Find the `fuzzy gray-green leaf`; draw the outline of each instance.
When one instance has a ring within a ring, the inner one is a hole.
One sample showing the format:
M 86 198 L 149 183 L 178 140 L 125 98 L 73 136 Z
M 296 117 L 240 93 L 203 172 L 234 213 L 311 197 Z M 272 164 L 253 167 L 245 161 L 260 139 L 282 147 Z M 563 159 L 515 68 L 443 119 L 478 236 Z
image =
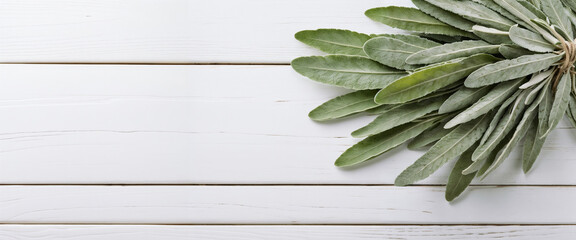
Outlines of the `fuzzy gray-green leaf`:
M 515 59 L 499 61 L 499 62 L 482 67 L 469 75 L 465 82 L 465 86 L 472 88 L 475 88 L 493 84 L 525 76 L 548 68 L 560 60 L 564 56 L 551 53 L 546 54 L 539 54 L 523 56 Z
M 531 55 L 536 53 L 523 48 L 516 45 L 509 45 L 505 44 L 500 46 L 499 51 L 506 59 L 513 59 L 526 55 Z
M 452 36 L 469 36 L 473 37 L 473 35 L 468 32 L 461 30 L 446 24 L 435 18 L 428 15 L 417 9 L 404 7 L 391 6 L 389 7 L 373 8 L 366 11 L 365 15 L 375 21 L 380 22 L 395 28 L 422 33 L 447 35 Z
M 518 79 L 518 80 L 501 83 L 496 86 L 489 92 L 483 97 L 475 103 L 470 107 L 463 111 L 455 117 L 448 122 L 445 126 L 445 128 L 451 128 L 457 125 L 467 122 L 480 116 L 488 112 L 492 109 L 498 106 L 517 90 L 518 86 L 522 83 L 522 79 Z
M 509 109 L 505 114 L 500 120 L 492 132 L 490 132 L 486 140 L 477 148 L 472 157 L 473 161 L 484 158 L 488 157 L 491 152 L 495 149 L 502 140 L 517 124 L 521 119 L 522 114 L 526 106 L 524 102 L 526 95 L 525 93 L 519 96 L 509 108 Z
M 574 36 L 573 33 L 572 24 L 569 17 L 567 12 L 562 3 L 558 0 L 541 0 L 542 10 L 545 13 L 552 23 L 558 26 L 565 32 L 569 35 L 570 39 L 568 40 L 573 40 Z
M 480 54 L 462 60 L 427 68 L 413 73 L 405 77 L 399 79 L 387 86 L 378 93 L 375 98 L 376 103 L 387 104 L 401 103 L 420 98 L 426 95 L 451 84 L 467 76 L 472 72 L 481 67 L 494 62 L 498 59 L 494 57 L 486 54 Z
M 317 30 L 307 30 L 301 31 L 295 34 L 296 39 L 308 45 L 330 54 L 356 55 L 361 56 L 366 56 L 363 50 L 363 46 L 366 41 L 370 39 L 369 35 L 346 30 L 336 29 L 319 29 Z
M 508 19 L 486 7 L 480 4 L 470 1 L 437 0 L 426 0 L 426 1 L 443 9 L 452 12 L 461 16 L 471 21 L 478 23 L 485 24 L 492 27 L 502 30 L 507 31 L 514 23 Z
M 550 113 L 548 123 L 548 129 L 544 135 L 547 135 L 550 131 L 556 127 L 556 126 L 564 116 L 569 104 L 570 99 L 571 83 L 572 85 L 571 75 L 568 73 L 564 74 L 560 80 L 554 95 L 554 99 Z
M 445 23 L 465 31 L 471 32 L 473 26 L 476 24 L 458 15 L 442 9 L 423 0 L 412 0 L 412 3 L 425 13 L 434 17 Z
M 537 159 L 546 140 L 546 138 L 540 138 L 538 132 L 538 120 L 534 120 L 525 137 L 523 152 L 523 157 L 522 155 L 523 162 L 522 166 L 524 173 L 528 173 Z
M 364 162 L 371 159 L 392 149 L 418 135 L 424 131 L 436 125 L 439 119 L 440 118 L 431 118 L 423 121 L 408 123 L 394 128 L 376 135 L 366 138 L 348 149 L 336 160 L 335 165 L 341 167 L 350 166 Z
M 318 121 L 324 121 L 343 117 L 370 109 L 379 106 L 379 105 L 375 103 L 373 99 L 378 90 L 362 90 L 339 96 L 324 103 L 313 110 L 309 113 L 309 117 L 313 120 Z
M 544 53 L 548 52 L 552 52 L 555 50 L 555 46 L 552 45 L 547 41 L 539 34 L 533 32 L 529 30 L 523 29 L 516 25 L 511 28 L 509 32 L 511 40 L 518 45 L 522 47 L 531 51 Z
M 488 86 L 480 88 L 473 88 L 475 89 L 463 87 L 459 90 L 450 96 L 442 105 L 439 109 L 439 113 L 446 113 L 456 111 L 468 107 L 476 102 L 484 96 L 490 91 L 492 87 Z
M 463 193 L 470 184 L 474 178 L 473 174 L 464 175 L 462 172 L 473 163 L 471 156 L 474 149 L 474 145 L 472 147 L 462 154 L 456 163 L 451 172 L 446 186 L 445 199 L 450 202 Z
M 445 99 L 441 97 L 428 101 L 418 102 L 402 106 L 379 116 L 374 120 L 366 126 L 352 132 L 352 137 L 364 137 L 376 134 L 390 129 L 397 126 L 410 122 L 423 116 L 433 111 L 437 110 Z
M 482 137 L 482 135 L 488 124 L 490 116 L 487 114 L 482 117 L 458 127 L 441 139 L 413 164 L 401 173 L 395 180 L 395 185 L 402 186 L 412 184 L 429 176 L 437 170 L 443 165 L 449 161 L 460 155 L 467 150 L 477 141 Z
M 547 130 L 549 129 L 549 124 L 550 112 L 552 108 L 554 100 L 554 95 L 552 91 L 550 86 L 546 86 L 541 90 L 544 91 L 544 97 L 542 101 L 539 106 L 538 115 L 538 134 L 540 138 L 544 138 L 547 134 Z
M 478 36 L 482 39 L 490 43 L 495 44 L 513 44 L 513 43 L 509 36 L 509 32 L 507 31 L 502 31 L 497 29 L 485 27 L 480 25 L 477 25 L 473 26 L 473 33 Z
M 465 41 L 447 44 L 419 51 L 409 56 L 405 61 L 409 64 L 429 64 L 447 61 L 458 58 L 465 57 L 481 53 L 494 54 L 498 53 L 499 45 L 492 45 L 482 41 L 471 40 L 469 41 Z
M 408 70 L 417 68 L 417 66 L 413 66 L 406 63 L 406 58 L 414 53 L 424 50 L 428 48 L 441 45 L 440 44 L 414 36 L 409 40 L 405 38 L 402 39 L 386 36 L 374 38 L 366 42 L 363 48 L 365 52 L 370 58 L 383 64 L 395 68 Z
M 392 82 L 406 75 L 407 74 L 403 71 L 387 67 L 367 58 L 356 56 L 331 55 L 327 56 L 319 56 L 301 57 L 293 60 L 292 65 L 293 69 L 302 75 L 316 81 L 355 90 L 376 89 L 383 88 Z
M 422 148 L 437 141 L 453 130 L 451 129 L 446 129 L 441 125 L 438 126 L 430 129 L 429 129 L 417 136 L 411 141 L 408 144 L 408 148 L 414 150 Z

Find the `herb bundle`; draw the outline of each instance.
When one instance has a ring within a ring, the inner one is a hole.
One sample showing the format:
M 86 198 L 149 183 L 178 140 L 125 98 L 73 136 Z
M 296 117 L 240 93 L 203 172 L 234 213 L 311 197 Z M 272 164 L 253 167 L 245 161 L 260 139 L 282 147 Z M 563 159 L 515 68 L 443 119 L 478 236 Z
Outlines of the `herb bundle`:
M 351 133 L 353 137 L 365 138 L 344 152 L 336 161 L 337 166 L 343 167 L 362 163 L 382 154 L 406 142 L 411 149 L 428 148 L 427 152 L 398 176 L 394 184 L 401 186 L 412 184 L 427 177 L 449 161 L 458 159 L 447 182 L 446 199 L 451 201 L 461 194 L 475 177 L 484 178 L 503 162 L 517 144 L 523 141 L 523 171 L 528 173 L 537 158 L 548 135 L 566 114 L 576 127 L 576 39 L 576 0 L 412 0 L 417 9 L 393 6 L 370 9 L 365 13 L 367 17 L 395 28 L 409 31 L 411 34 L 364 34 L 346 30 L 324 29 L 301 31 L 294 36 L 302 42 L 332 55 L 300 57 L 292 61 L 293 69 L 310 79 L 356 91 L 332 99 L 311 111 L 309 117 L 316 121 L 325 121 L 363 112 L 378 115 L 371 123 Z

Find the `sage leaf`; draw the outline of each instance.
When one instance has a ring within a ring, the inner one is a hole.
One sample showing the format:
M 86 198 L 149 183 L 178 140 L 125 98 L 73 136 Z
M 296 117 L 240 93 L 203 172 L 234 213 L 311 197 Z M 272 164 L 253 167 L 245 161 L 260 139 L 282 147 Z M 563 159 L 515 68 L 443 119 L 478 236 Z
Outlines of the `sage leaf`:
M 318 49 L 324 52 L 331 54 L 366 56 L 363 50 L 364 43 L 370 39 L 369 35 L 346 30 L 336 29 L 320 29 L 316 30 L 309 30 L 301 31 L 295 34 L 296 39 L 310 46 Z
M 481 53 L 494 54 L 498 53 L 499 45 L 492 45 L 487 43 L 483 41 L 478 41 L 472 40 L 470 41 L 465 41 L 448 44 L 443 45 L 427 49 L 421 50 L 409 56 L 405 61 L 409 64 L 429 64 L 443 62 L 454 59 L 473 55 Z
M 510 154 L 513 149 L 520 140 L 525 136 L 531 125 L 533 120 L 534 120 L 536 115 L 534 111 L 531 111 L 536 108 L 535 107 L 531 107 L 525 112 L 523 117 L 519 124 L 516 127 L 516 129 L 510 140 L 506 144 L 502 150 L 498 153 L 496 158 L 490 167 L 486 171 L 483 175 L 487 175 L 497 168 Z
M 507 59 L 513 59 L 526 55 L 531 55 L 536 53 L 533 52 L 525 49 L 515 45 L 501 45 L 499 49 L 500 54 L 501 54 Z
M 362 90 L 339 96 L 324 103 L 313 110 L 309 114 L 310 118 L 315 121 L 323 121 L 335 119 L 347 116 L 355 113 L 362 112 L 369 109 L 379 106 L 379 105 L 375 103 L 373 99 L 378 90 Z
M 450 174 L 446 188 L 445 197 L 447 201 L 451 201 L 461 195 L 470 184 L 474 178 L 473 174 L 465 175 L 461 172 L 473 163 L 471 159 L 472 151 L 473 153 L 474 146 L 473 146 L 461 155 L 452 170 Z
M 538 132 L 538 120 L 534 120 L 530 128 L 529 128 L 525 138 L 526 138 L 524 145 L 522 159 L 522 167 L 524 173 L 528 173 L 534 164 L 537 159 L 540 152 L 545 142 L 546 138 L 540 138 Z
M 445 64 L 441 64 L 434 67 L 426 68 L 399 79 L 382 89 L 375 97 L 375 101 L 380 104 L 390 104 L 401 103 L 416 99 L 427 95 L 437 90 L 447 86 L 467 76 L 472 72 L 488 64 L 495 62 L 498 59 L 488 54 L 480 54 L 462 60 Z
M 386 113 L 395 109 L 403 106 L 403 104 L 391 104 L 389 105 L 380 105 L 377 107 L 370 109 L 366 110 L 366 113 L 374 115 L 379 115 L 385 113 Z
M 496 3 L 520 19 L 526 24 L 532 28 L 537 31 L 548 41 L 554 44 L 558 42 L 558 39 L 556 39 L 549 33 L 541 27 L 535 24 L 532 20 L 538 18 L 538 16 L 525 7 L 516 0 L 494 0 Z
M 476 162 L 480 161 L 484 162 L 481 168 L 477 170 L 476 175 L 476 176 L 481 178 L 482 181 L 487 175 L 485 174 L 490 167 L 492 166 L 496 159 L 497 155 L 505 146 L 511 139 L 514 133 L 512 130 L 498 145 L 494 150 L 495 151 L 491 152 L 489 157 L 481 160 L 477 160 Z
M 436 18 L 445 23 L 465 31 L 471 32 L 473 27 L 475 23 L 464 18 L 458 15 L 444 10 L 429 3 L 424 0 L 412 0 L 412 3 L 425 13 Z
M 525 107 L 524 100 L 527 94 L 523 93 L 516 99 L 514 103 L 509 109 L 496 126 L 494 130 L 490 134 L 485 142 L 478 147 L 473 154 L 472 159 L 474 161 L 484 158 L 488 157 L 491 152 L 495 149 L 502 140 L 521 120 L 522 113 L 524 112 Z
M 405 186 L 428 177 L 446 163 L 451 160 L 460 155 L 467 150 L 477 141 L 481 138 L 483 133 L 487 126 L 490 118 L 489 113 L 478 119 L 462 125 L 456 128 L 451 132 L 442 138 L 421 157 L 398 176 L 395 181 L 395 185 L 400 186 Z
M 560 121 L 563 118 L 568 106 L 570 100 L 571 82 L 571 75 L 567 73 L 562 76 L 557 87 L 554 97 L 554 100 L 551 108 L 549 117 L 548 122 L 548 128 L 544 135 L 547 135 Z
M 465 86 L 471 88 L 476 88 L 517 78 L 527 76 L 527 75 L 547 69 L 561 59 L 562 59 L 563 55 L 559 55 L 552 53 L 545 54 L 539 54 L 523 56 L 515 59 L 500 61 L 483 67 L 470 74 L 465 81 Z
M 487 95 L 483 97 L 470 107 L 460 113 L 455 117 L 445 124 L 445 128 L 451 128 L 455 126 L 460 124 L 465 123 L 482 115 L 488 112 L 506 100 L 508 96 L 512 95 L 517 90 L 518 86 L 522 83 L 522 79 L 518 79 L 518 80 L 506 82 L 499 84 L 492 89 Z
M 561 0 L 565 5 L 571 9 L 572 9 L 572 11 L 576 12 L 576 2 L 572 0 Z
M 539 138 L 543 138 L 547 136 L 547 131 L 549 127 L 549 118 L 550 112 L 552 108 L 554 100 L 553 94 L 551 88 L 551 86 L 545 86 L 543 90 L 542 90 L 544 94 L 544 98 L 539 106 L 538 117 L 538 130 Z
M 495 44 L 513 44 L 512 40 L 510 39 L 509 32 L 505 31 L 497 30 L 499 29 L 490 28 L 479 25 L 475 25 L 474 27 L 473 25 L 473 33 L 478 36 L 482 39 L 490 43 Z
M 534 52 L 542 52 L 540 53 L 552 52 L 555 50 L 555 46 L 552 45 L 544 39 L 541 35 L 528 30 L 522 29 L 516 25 L 511 27 L 510 32 L 509 30 L 511 40 L 518 45 L 524 48 Z
M 453 130 L 451 129 L 445 129 L 442 125 L 438 125 L 438 126 L 429 129 L 417 136 L 411 141 L 409 142 L 407 147 L 414 150 L 422 148 L 433 143 L 437 141 Z
M 532 77 L 529 81 L 523 84 L 518 88 L 522 89 L 525 89 L 537 84 L 547 79 L 552 75 L 553 71 L 553 69 L 551 69 L 549 70 L 535 74 Z
M 507 113 L 508 107 L 512 103 L 516 102 L 517 97 L 520 95 L 521 91 L 516 91 L 514 94 L 501 104 L 498 110 L 491 121 L 480 142 L 480 146 L 484 144 L 486 142 L 500 122 L 500 121 L 505 113 Z
M 364 162 L 384 153 L 398 146 L 423 132 L 428 129 L 435 126 L 440 118 L 439 117 L 423 120 L 425 121 L 407 123 L 376 135 L 368 137 L 348 149 L 336 160 L 335 165 L 339 167 L 343 167 L 355 165 Z
M 428 2 L 450 12 L 460 15 L 465 18 L 469 20 L 474 22 L 483 24 L 502 30 L 507 31 L 515 23 L 510 20 L 504 17 L 488 8 L 483 5 L 470 1 L 437 0 L 425 0 Z
M 450 96 L 442 105 L 437 112 L 441 113 L 446 113 L 456 111 L 470 106 L 476 102 L 490 91 L 492 87 L 488 86 L 480 88 L 468 88 L 464 87 L 459 90 Z
M 406 63 L 406 58 L 414 53 L 424 50 L 428 48 L 440 45 L 440 44 L 414 36 L 414 39 L 407 40 L 409 39 L 397 39 L 390 37 L 380 37 L 374 38 L 366 42 L 363 48 L 365 52 L 370 58 L 383 64 L 395 68 L 408 70 L 417 68 L 417 66 L 412 66 Z
M 352 132 L 352 137 L 364 137 L 376 134 L 390 129 L 397 126 L 410 122 L 419 118 L 433 111 L 437 110 L 445 99 L 446 98 L 436 98 L 436 99 L 429 101 L 418 102 L 404 105 L 379 116 L 374 120 L 366 126 Z
M 569 40 L 573 40 L 574 37 L 573 32 L 572 24 L 570 20 L 569 16 L 561 2 L 557 0 L 541 0 L 542 10 L 550 20 L 554 24 L 558 26 L 569 36 Z
M 453 36 L 466 36 L 475 37 L 468 32 L 455 28 L 440 21 L 435 18 L 428 15 L 417 9 L 413 8 L 391 6 L 389 7 L 373 8 L 365 12 L 365 15 L 375 21 L 380 22 L 392 27 L 415 32 L 433 34 L 437 34 Z
M 318 56 L 302 57 L 294 59 L 291 64 L 294 70 L 302 75 L 319 82 L 356 90 L 377 89 L 382 88 L 407 74 L 403 71 L 384 66 L 374 61 L 367 58 L 356 56 L 330 55 L 328 56 Z

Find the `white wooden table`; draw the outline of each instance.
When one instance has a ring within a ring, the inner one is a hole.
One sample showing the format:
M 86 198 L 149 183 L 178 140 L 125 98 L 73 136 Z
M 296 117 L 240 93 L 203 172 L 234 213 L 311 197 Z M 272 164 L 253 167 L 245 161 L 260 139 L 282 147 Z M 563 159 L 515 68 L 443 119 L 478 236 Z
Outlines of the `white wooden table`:
M 358 140 L 349 137 L 349 132 L 371 121 L 369 116 L 326 124 L 315 123 L 306 118 L 309 110 L 344 91 L 310 81 L 293 72 L 288 64 L 296 56 L 321 54 L 295 40 L 292 35 L 299 30 L 322 28 L 342 28 L 368 33 L 380 33 L 394 31 L 363 16 L 365 9 L 393 4 L 411 6 L 407 0 L 9 0 L 0 1 L 0 120 L 0 240 L 64 239 L 85 240 L 296 239 L 576 239 L 576 130 L 565 123 L 551 135 L 534 170 L 526 175 L 522 173 L 517 153 L 489 178 L 475 184 L 462 198 L 452 203 L 445 202 L 443 185 L 449 173 L 449 165 L 416 186 L 400 188 L 392 185 L 394 178 L 421 154 L 401 148 L 355 169 L 338 169 L 332 165 L 338 155 Z

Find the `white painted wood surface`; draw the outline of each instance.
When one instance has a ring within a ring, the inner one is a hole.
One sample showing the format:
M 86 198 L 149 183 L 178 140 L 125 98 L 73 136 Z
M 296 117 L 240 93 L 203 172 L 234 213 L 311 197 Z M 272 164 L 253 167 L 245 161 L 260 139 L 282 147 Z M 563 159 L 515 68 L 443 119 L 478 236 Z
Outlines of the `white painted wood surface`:
M 390 239 L 429 240 L 456 240 L 489 239 L 529 240 L 538 239 L 571 240 L 576 233 L 576 227 L 572 226 L 146 226 L 132 225 L 122 226 L 114 225 L 110 226 L 92 225 L 81 226 L 75 225 L 1 225 L 0 230 L 0 238 L 12 240 L 64 239 L 71 240 L 108 240 L 112 239 L 135 240 L 203 240 L 207 239 L 222 240 L 267 240 L 271 239 L 280 240 L 342 240 L 359 239 L 386 240 Z
M 1 0 L 0 8 L 0 62 L 151 62 L 156 63 L 197 62 L 287 63 L 297 56 L 314 54 L 318 52 L 294 40 L 293 35 L 299 30 L 322 28 L 343 28 L 369 33 L 391 32 L 390 28 L 374 22 L 364 16 L 364 11 L 370 8 L 393 4 L 398 5 L 410 5 L 408 0 L 288 0 L 121 0 Z
M 143 66 L 121 65 L 2 65 L 0 71 L 3 76 L 0 80 L 0 109 L 3 114 L 0 126 L 0 183 L 7 184 L 103 184 L 150 183 L 193 184 L 392 184 L 396 176 L 421 155 L 422 151 L 410 151 L 404 147 L 383 156 L 362 167 L 354 169 L 337 169 L 332 162 L 347 148 L 359 140 L 349 136 L 350 132 L 370 121 L 374 117 L 364 116 L 326 124 L 319 124 L 307 119 L 307 112 L 323 102 L 344 92 L 337 89 L 315 83 L 298 76 L 287 66 Z M 551 135 L 534 170 L 526 175 L 521 171 L 519 153 L 513 156 L 489 178 L 477 184 L 574 185 L 576 131 L 566 124 Z M 444 184 L 452 166 L 448 166 L 422 184 Z
M 576 224 L 576 206 L 572 203 L 576 197 L 576 187 L 477 187 L 456 202 L 449 203 L 444 200 L 444 187 L 345 186 L 25 186 L 2 186 L 0 190 L 0 223 L 127 223 L 150 224 L 463 224 Z
M 122 0 L 0 0 L 0 63 L 67 63 L 63 64 L 2 64 L 0 70 L 0 239 L 20 240 L 49 239 L 91 240 L 110 239 L 178 240 L 183 239 L 564 239 L 574 239 L 576 219 L 576 177 L 576 130 L 565 123 L 551 135 L 534 170 L 526 176 L 521 171 L 517 152 L 491 176 L 453 203 L 444 202 L 444 187 L 431 185 L 443 184 L 448 176 L 449 164 L 417 187 L 396 188 L 390 185 L 398 174 L 421 154 L 402 147 L 358 168 L 338 169 L 331 164 L 339 154 L 359 140 L 349 137 L 350 132 L 371 120 L 370 115 L 324 124 L 313 123 L 305 116 L 313 107 L 345 91 L 312 82 L 294 73 L 289 66 L 267 66 L 263 64 L 285 64 L 297 56 L 322 54 L 292 39 L 298 30 L 321 28 L 342 28 L 368 33 L 399 32 L 367 19 L 362 13 L 369 8 L 390 5 L 411 6 L 410 0 Z M 209 65 L 119 65 L 115 63 L 200 63 Z M 483 224 L 479 226 L 434 226 L 417 224 Z M 215 65 L 211 63 L 247 63 L 251 66 Z M 80 65 L 75 63 L 108 63 L 104 65 Z M 518 224 L 497 226 L 492 224 Z

